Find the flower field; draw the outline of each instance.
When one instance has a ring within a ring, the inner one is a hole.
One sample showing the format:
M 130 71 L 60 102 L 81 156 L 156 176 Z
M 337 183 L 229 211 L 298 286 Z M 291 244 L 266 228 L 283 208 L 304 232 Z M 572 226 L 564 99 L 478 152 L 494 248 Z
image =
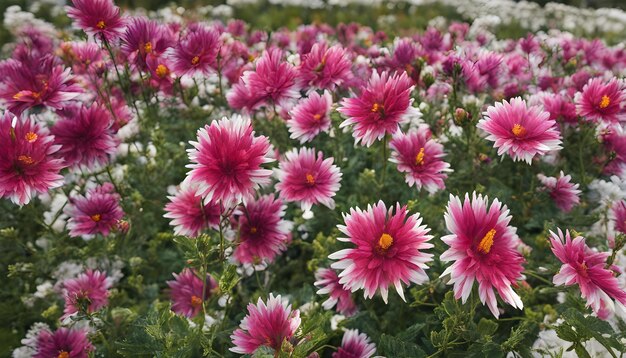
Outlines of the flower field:
M 4 11 L 0 56 L 0 316 L 0 356 L 51 358 L 108 357 L 438 357 L 622 357 L 626 351 L 626 13 L 616 9 L 579 9 L 563 5 L 500 1 L 465 1 L 361 2 L 233 1 L 214 6 L 165 7 L 155 12 L 122 7 L 111 0 L 73 0 L 64 6 L 45 2 L 26 10 L 14 5 Z

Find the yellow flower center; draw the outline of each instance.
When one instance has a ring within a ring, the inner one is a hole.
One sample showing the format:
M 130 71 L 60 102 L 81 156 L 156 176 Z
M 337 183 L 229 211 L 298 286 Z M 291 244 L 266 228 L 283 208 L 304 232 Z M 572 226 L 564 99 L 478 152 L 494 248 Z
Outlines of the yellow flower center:
M 602 109 L 603 109 L 607 108 L 610 104 L 611 103 L 610 99 L 607 95 L 603 95 L 599 104 L 599 108 Z
M 250 231 L 251 234 L 256 234 L 258 230 L 256 227 L 251 227 L 249 231 Z
M 479 244 L 477 250 L 485 254 L 489 253 L 493 245 L 494 241 L 494 237 L 496 233 L 496 229 L 492 229 L 487 232 L 487 233 L 481 240 Z
M 383 233 L 379 239 L 378 244 L 379 248 L 384 251 L 390 248 L 393 244 L 393 237 L 387 233 Z
M 308 185 L 312 185 L 315 184 L 315 180 L 314 176 L 310 173 L 307 173 L 306 176 L 306 182 Z
M 417 165 L 422 165 L 424 164 L 425 148 L 421 147 L 423 148 L 420 148 L 419 152 L 416 156 L 415 161 Z
M 32 132 L 28 132 L 25 136 L 25 140 L 26 140 L 30 143 L 31 143 L 35 142 L 38 138 L 38 135 L 36 133 Z
M 191 300 L 191 304 L 193 307 L 197 307 L 201 306 L 203 301 L 200 297 L 193 295 L 192 294 Z
M 517 137 L 521 137 L 525 135 L 527 131 L 526 130 L 521 124 L 515 124 L 512 129 L 512 133 Z
M 322 118 L 322 114 L 315 114 L 314 116 L 313 114 L 313 119 L 317 121 L 318 121 Z
M 146 53 L 151 53 L 152 51 L 152 46 L 151 42 L 147 42 L 144 46 L 144 49 Z
M 165 77 L 168 73 L 169 72 L 168 68 L 164 65 L 163 64 L 159 64 L 157 67 L 155 73 L 156 71 L 157 76 L 161 78 Z
M 34 163 L 34 161 L 32 157 L 25 155 L 20 155 L 18 158 L 19 161 L 27 165 L 30 165 Z
M 104 29 L 106 26 L 105 22 L 102 20 L 100 20 L 96 25 L 96 27 L 100 29 Z
M 99 222 L 101 219 L 101 214 L 95 214 L 90 216 L 93 221 L 95 222 Z
M 20 92 L 16 93 L 13 97 L 13 99 L 18 100 L 24 95 Z
M 371 112 L 376 113 L 376 112 L 381 113 L 384 109 L 384 105 L 380 104 L 377 102 L 376 102 L 372 105 Z
M 255 56 L 251 54 L 248 56 L 248 61 L 251 62 L 253 62 L 255 60 Z
M 65 351 L 60 351 L 57 357 L 58 358 L 70 358 L 70 354 L 69 353 Z
M 191 61 L 191 64 L 194 65 L 198 64 L 200 60 L 199 56 L 194 56 Z

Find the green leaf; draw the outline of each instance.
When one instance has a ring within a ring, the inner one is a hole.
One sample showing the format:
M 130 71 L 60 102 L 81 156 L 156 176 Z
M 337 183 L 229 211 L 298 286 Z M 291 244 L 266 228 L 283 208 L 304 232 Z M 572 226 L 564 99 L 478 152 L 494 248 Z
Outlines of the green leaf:
M 497 330 L 499 325 L 495 322 L 491 320 L 482 317 L 478 324 L 477 328 L 479 333 L 484 336 L 490 336 L 494 334 Z
M 405 358 L 418 358 L 427 356 L 425 352 L 418 346 L 414 343 L 401 340 L 397 338 L 386 334 L 382 334 L 379 342 L 378 349 L 380 354 L 385 355 L 389 357 Z

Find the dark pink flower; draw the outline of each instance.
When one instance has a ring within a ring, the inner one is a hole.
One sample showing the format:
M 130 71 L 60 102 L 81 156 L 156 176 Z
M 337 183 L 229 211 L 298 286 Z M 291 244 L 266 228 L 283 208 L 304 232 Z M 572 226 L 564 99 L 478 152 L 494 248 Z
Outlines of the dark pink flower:
M 90 238 L 99 233 L 104 236 L 108 236 L 111 230 L 115 229 L 119 220 L 125 215 L 119 203 L 120 199 L 119 194 L 115 193 L 113 186 L 109 183 L 104 184 L 88 191 L 86 196 L 78 195 L 70 198 L 70 204 L 66 207 L 65 212 L 69 217 L 68 226 L 70 236 L 75 237 L 82 236 L 86 238 Z
M 578 118 L 576 112 L 576 108 L 573 102 L 567 96 L 555 94 L 556 95 L 546 95 L 543 99 L 543 104 L 546 111 L 550 113 L 550 119 L 553 120 L 573 125 L 577 124 Z
M 575 184 L 571 183 L 571 175 L 564 175 L 562 170 L 559 177 L 547 177 L 542 174 L 538 174 L 537 176 L 559 209 L 565 212 L 571 211 L 573 207 L 580 203 L 580 198 L 579 198 L 581 191 L 578 190 L 579 184 Z
M 67 280 L 63 282 L 65 305 L 64 314 L 64 318 L 72 315 L 78 312 L 83 314 L 96 312 L 108 304 L 109 289 L 111 285 L 111 282 L 104 272 L 88 270 L 84 273 L 81 273 L 77 278 Z
M 44 330 L 39 333 L 37 340 L 37 351 L 33 358 L 87 358 L 94 349 L 87 336 L 88 332 L 81 329 L 72 329 L 61 327 L 53 333 L 48 330 Z
M 315 92 L 310 93 L 308 97 L 301 100 L 291 111 L 291 118 L 287 121 L 287 125 L 291 134 L 290 138 L 300 140 L 300 144 L 313 140 L 320 132 L 328 132 L 331 126 L 331 120 L 330 115 L 332 103 L 332 95 L 326 90 L 322 96 Z
M 72 0 L 73 7 L 66 6 L 67 15 L 74 20 L 74 25 L 88 34 L 94 36 L 102 37 L 110 42 L 118 38 L 122 34 L 125 24 L 124 20 L 120 14 L 120 8 L 114 5 L 113 0 Z
M 128 26 L 122 37 L 122 44 L 121 49 L 123 54 L 128 57 L 128 61 L 134 63 L 141 68 L 146 68 L 147 56 L 158 56 L 164 53 L 167 49 L 173 45 L 173 39 L 171 33 L 167 28 L 155 21 L 142 17 L 136 17 L 130 19 Z
M 376 353 L 376 345 L 370 341 L 370 338 L 365 334 L 360 332 L 356 329 L 350 329 L 345 331 L 342 339 L 342 343 L 338 350 L 332 354 L 332 358 L 370 358 Z
M 173 70 L 178 76 L 200 74 L 209 75 L 211 71 L 215 70 L 217 66 L 217 55 L 220 47 L 219 34 L 201 25 L 188 29 L 187 33 L 180 40 L 170 53 L 170 57 Z
M 164 217 L 172 219 L 169 225 L 174 226 L 174 233 L 177 235 L 183 235 L 192 237 L 196 237 L 204 230 L 218 227 L 221 213 L 220 206 L 208 200 L 204 205 L 202 197 L 196 194 L 196 189 L 184 181 L 180 187 L 175 196 L 168 196 L 169 202 L 165 207 L 166 213 Z
M 611 208 L 612 217 L 615 226 L 615 230 L 624 234 L 626 234 L 626 201 L 623 200 L 616 203 L 614 203 L 612 209 Z
M 615 125 L 610 127 L 602 137 L 603 146 L 606 153 L 611 159 L 606 165 L 603 173 L 610 174 L 622 175 L 622 173 L 626 172 L 626 131 L 620 126 Z
M 197 316 L 202 310 L 203 302 L 209 299 L 214 292 L 218 288 L 218 284 L 212 276 L 208 274 L 206 276 L 206 281 L 204 282 L 199 278 L 194 270 L 186 268 L 179 274 L 173 273 L 175 280 L 167 281 L 167 285 L 171 288 L 172 311 L 178 314 L 191 318 Z
M 344 49 L 339 45 L 335 45 L 329 48 L 326 43 L 315 43 L 309 53 L 303 56 L 301 64 L 299 68 L 300 75 L 304 83 L 312 89 L 330 90 L 333 91 L 337 87 L 342 85 L 346 82 L 350 81 L 353 75 L 351 71 L 352 63 Z
M 357 307 L 352 297 L 351 291 L 344 288 L 342 284 L 339 283 L 339 278 L 335 270 L 328 268 L 319 268 L 315 273 L 316 280 L 314 285 L 319 287 L 319 289 L 316 293 L 320 295 L 329 295 L 328 299 L 322 303 L 323 308 L 327 310 L 332 309 L 336 304 L 336 311 L 340 314 L 347 316 L 351 316 L 355 314 L 357 310 Z
M 579 115 L 584 117 L 588 120 L 593 121 L 617 122 L 626 121 L 626 110 L 623 106 L 626 99 L 626 91 L 615 77 L 606 83 L 600 78 L 592 78 L 584 87 L 582 93 L 577 94 L 576 99 L 576 108 Z

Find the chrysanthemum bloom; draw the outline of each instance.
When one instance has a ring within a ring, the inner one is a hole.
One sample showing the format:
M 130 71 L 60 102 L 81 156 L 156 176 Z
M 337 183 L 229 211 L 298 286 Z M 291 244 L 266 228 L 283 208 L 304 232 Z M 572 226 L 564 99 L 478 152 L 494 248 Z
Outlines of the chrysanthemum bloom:
M 626 100 L 626 90 L 621 86 L 616 78 L 611 79 L 606 85 L 601 78 L 593 78 L 584 86 L 583 91 L 576 96 L 576 108 L 579 115 L 584 117 L 588 120 L 601 120 L 609 122 L 617 122 L 626 120 L 626 109 L 622 108 L 623 104 Z
M 263 262 L 272 262 L 277 255 L 286 249 L 286 244 L 292 227 L 292 223 L 283 219 L 285 213 L 286 207 L 280 199 L 275 199 L 273 195 L 265 195 L 254 201 L 249 201 L 241 211 L 235 213 L 239 219 L 236 223 L 239 230 L 237 240 L 237 245 L 233 254 L 234 258 L 239 262 L 245 264 L 257 264 Z
M 525 100 L 518 97 L 511 99 L 509 103 L 505 100 L 501 103 L 496 103 L 495 106 L 490 106 L 484 114 L 485 118 L 481 119 L 477 126 L 488 134 L 487 139 L 495 142 L 494 147 L 498 148 L 498 155 L 509 154 L 514 161 L 523 160 L 530 164 L 535 155 L 543 155 L 549 151 L 561 149 L 560 134 L 556 122 L 550 119 L 550 114 L 541 110 L 540 106 L 527 107 Z
M 572 240 L 567 229 L 565 234 L 559 229 L 558 234 L 551 232 L 552 251 L 563 264 L 553 279 L 554 284 L 558 286 L 563 285 L 567 286 L 578 284 L 582 297 L 598 316 L 603 319 L 607 318 L 609 314 L 615 312 L 615 305 L 626 305 L 626 292 L 619 286 L 619 282 L 611 270 L 605 268 L 606 263 L 609 253 L 603 252 L 595 252 L 586 245 L 584 237 L 578 236 Z
M 55 144 L 61 145 L 59 152 L 63 157 L 68 166 L 83 167 L 90 169 L 106 164 L 109 160 L 110 156 L 116 152 L 118 142 L 111 128 L 113 121 L 111 114 L 107 109 L 99 105 L 94 104 L 89 107 L 82 106 L 72 117 L 66 117 L 55 123 L 50 132 L 55 136 Z
M 199 25 L 189 30 L 173 49 L 170 54 L 173 71 L 179 76 L 199 74 L 209 75 L 217 66 L 216 60 L 220 45 L 219 40 L 219 35 L 214 31 L 210 30 L 203 26 Z
M 370 358 L 376 353 L 376 345 L 370 341 L 370 338 L 365 334 L 360 332 L 356 329 L 350 329 L 345 331 L 344 335 L 342 339 L 342 343 L 337 352 L 332 353 L 332 358 Z
M 286 299 L 282 299 L 280 295 L 275 297 L 270 293 L 269 298 L 265 304 L 260 297 L 255 305 L 251 303 L 248 306 L 248 314 L 242 320 L 239 328 L 235 330 L 231 337 L 234 347 L 230 348 L 230 351 L 241 354 L 251 354 L 261 346 L 269 347 L 279 352 L 284 341 L 289 340 L 293 337 L 301 322 L 299 309 L 292 311 L 291 306 Z
M 408 285 L 412 282 L 418 285 L 425 282 L 429 279 L 425 272 L 427 262 L 431 261 L 433 255 L 420 251 L 434 246 L 427 242 L 433 237 L 427 234 L 430 230 L 425 225 L 420 226 L 422 219 L 419 214 L 409 215 L 406 206 L 401 207 L 398 203 L 393 214 L 393 206 L 387 210 L 384 202 L 380 201 L 373 206 L 369 205 L 365 212 L 358 208 L 351 208 L 349 214 L 343 214 L 346 225 L 338 225 L 339 230 L 347 236 L 338 240 L 355 244 L 355 248 L 341 250 L 330 255 L 329 258 L 337 261 L 330 266 L 335 269 L 342 270 L 339 283 L 353 292 L 359 289 L 364 289 L 364 297 L 372 298 L 379 289 L 385 303 L 387 303 L 389 286 L 393 285 L 402 299 L 405 301 L 402 283 Z
M 171 47 L 173 43 L 172 36 L 168 29 L 161 25 L 157 22 L 143 17 L 130 18 L 126 30 L 122 36 L 122 44 L 121 49 L 123 54 L 127 56 L 129 61 L 134 63 L 142 68 L 146 68 L 146 56 L 158 56 L 165 52 L 167 48 Z
M 360 142 L 369 147 L 377 140 L 381 139 L 387 134 L 392 134 L 399 130 L 399 124 L 406 122 L 409 116 L 418 110 L 411 106 L 412 102 L 410 95 L 413 89 L 413 82 L 407 77 L 406 73 L 389 75 L 386 71 L 379 75 L 375 70 L 367 85 L 357 98 L 344 98 L 338 111 L 349 118 L 340 124 L 341 128 L 350 125 L 355 124 L 353 135 L 356 143 Z
M 70 329 L 62 327 L 53 333 L 47 330 L 40 331 L 37 341 L 37 351 L 33 358 L 87 358 L 94 349 L 87 336 L 88 332 L 82 329 Z
M 626 234 L 626 201 L 623 200 L 613 204 L 612 210 L 612 217 L 615 223 L 615 230 L 620 232 Z
M 0 169 L 0 197 L 10 198 L 13 203 L 20 205 L 28 204 L 33 196 L 39 193 L 46 193 L 50 189 L 60 187 L 63 183 L 63 177 L 59 174 L 64 162 L 55 154 L 61 147 L 53 144 L 54 137 L 50 135 L 46 128 L 34 123 L 29 119 L 19 119 L 7 111 L 0 119 Z
M 221 213 L 220 206 L 210 201 L 203 202 L 202 198 L 196 194 L 195 188 L 184 181 L 175 196 L 168 196 L 169 202 L 165 207 L 166 214 L 163 217 L 172 219 L 169 225 L 174 226 L 174 233 L 177 235 L 183 235 L 192 237 L 196 237 L 205 229 L 218 227 Z
M 88 34 L 111 41 L 119 38 L 124 29 L 125 23 L 120 14 L 120 8 L 114 5 L 113 0 L 72 0 L 73 7 L 66 6 L 67 15 L 74 20 L 74 25 Z
M 111 282 L 104 272 L 88 270 L 84 273 L 82 273 L 76 278 L 63 281 L 65 306 L 63 318 L 78 312 L 83 313 L 92 313 L 97 311 L 104 307 L 108 304 L 109 289 Z
M 191 318 L 197 316 L 202 310 L 202 306 L 203 302 L 209 299 L 218 286 L 217 282 L 211 275 L 207 274 L 205 283 L 200 279 L 193 270 L 186 268 L 179 274 L 173 273 L 175 280 L 166 281 L 171 290 L 172 311 L 178 314 Z
M 262 169 L 260 165 L 273 161 L 268 155 L 270 145 L 266 136 L 255 136 L 250 120 L 239 115 L 235 115 L 229 119 L 225 117 L 221 120 L 214 120 L 211 124 L 199 129 L 197 133 L 198 142 L 190 142 L 195 148 L 187 150 L 192 163 L 186 166 L 192 169 L 188 174 L 192 183 L 198 187 L 198 194 L 209 201 L 219 202 L 226 207 L 232 207 L 252 197 L 259 186 L 270 182 L 271 170 Z
M 321 151 L 317 153 L 317 158 L 314 149 L 301 147 L 299 150 L 295 148 L 285 154 L 285 160 L 281 161 L 277 170 L 276 168 L 276 175 L 279 181 L 275 187 L 277 191 L 280 191 L 280 196 L 287 201 L 292 202 L 300 202 L 303 211 L 309 211 L 314 204 L 320 203 L 331 209 L 336 205 L 332 197 L 336 195 L 341 186 L 340 182 L 342 174 L 337 166 L 333 164 L 333 157 L 324 159 Z
M 562 170 L 559 177 L 547 177 L 542 174 L 536 175 L 543 185 L 549 192 L 550 197 L 552 198 L 559 209 L 565 212 L 571 211 L 573 207 L 580 203 L 580 198 L 579 198 L 581 191 L 578 190 L 579 184 L 575 184 L 571 183 L 571 175 L 564 175 Z
M 562 95 L 546 95 L 543 99 L 543 104 L 546 111 L 550 113 L 550 119 L 573 125 L 577 124 L 577 117 L 575 104 L 571 100 L 569 97 Z
M 336 305 L 337 312 L 346 316 L 351 316 L 357 311 L 357 307 L 352 297 L 351 291 L 344 288 L 339 282 L 339 278 L 335 270 L 327 268 L 319 268 L 315 273 L 316 280 L 314 285 L 320 287 L 316 294 L 323 295 L 329 295 L 328 299 L 321 304 L 326 310 L 330 310 Z
M 99 233 L 106 236 L 115 228 L 119 220 L 123 217 L 124 213 L 119 203 L 120 199 L 119 194 L 115 193 L 113 187 L 109 182 L 103 185 L 95 188 L 88 191 L 86 196 L 79 195 L 71 198 L 70 203 L 66 208 L 65 212 L 70 218 L 68 222 L 69 235 L 73 237 L 79 237 L 90 238 Z
M 299 70 L 300 76 L 305 84 L 314 89 L 334 90 L 337 87 L 350 80 L 353 75 L 351 71 L 352 64 L 343 48 L 339 45 L 335 45 L 329 48 L 325 43 L 315 43 L 308 54 L 304 55 Z
M 287 121 L 287 125 L 291 134 L 290 138 L 300 140 L 301 144 L 312 140 L 320 133 L 329 131 L 331 124 L 331 120 L 330 115 L 332 103 L 332 95 L 326 90 L 322 96 L 316 92 L 312 92 L 307 98 L 301 100 L 291 111 L 291 118 Z
M 521 241 L 516 233 L 516 228 L 509 225 L 510 219 L 509 210 L 496 199 L 492 203 L 488 209 L 488 198 L 474 192 L 471 201 L 467 193 L 463 205 L 459 197 L 451 195 L 445 216 L 446 228 L 452 233 L 441 238 L 450 248 L 441 255 L 440 259 L 445 262 L 455 261 L 442 273 L 442 277 L 450 273 L 451 278 L 448 284 L 454 284 L 455 297 L 465 303 L 471 292 L 474 281 L 478 281 L 478 287 L 479 297 L 482 303 L 487 305 L 495 317 L 500 317 L 494 292 L 494 287 L 502 299 L 514 307 L 522 309 L 523 304 L 519 296 L 512 290 L 511 285 L 521 278 L 523 258 L 517 249 Z
M 449 164 L 445 162 L 441 159 L 445 156 L 443 149 L 443 145 L 431 139 L 431 132 L 426 128 L 419 128 L 421 129 L 405 134 L 399 131 L 394 134 L 390 144 L 392 150 L 390 160 L 391 162 L 396 163 L 399 171 L 406 173 L 406 182 L 411 188 L 414 184 L 419 191 L 423 186 L 431 194 L 446 187 L 444 181 L 448 175 L 444 173 L 452 171 Z

